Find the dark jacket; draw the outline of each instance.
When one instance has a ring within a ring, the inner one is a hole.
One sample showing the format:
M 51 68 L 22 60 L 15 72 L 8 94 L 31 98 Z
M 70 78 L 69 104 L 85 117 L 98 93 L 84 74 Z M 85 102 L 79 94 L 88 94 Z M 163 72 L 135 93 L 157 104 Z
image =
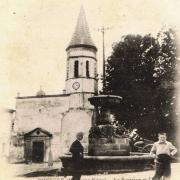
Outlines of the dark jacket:
M 84 149 L 81 143 L 79 142 L 81 141 L 75 140 L 72 144 L 69 151 L 72 153 L 72 159 L 73 163 L 76 168 L 81 168 L 83 159 L 83 153 Z

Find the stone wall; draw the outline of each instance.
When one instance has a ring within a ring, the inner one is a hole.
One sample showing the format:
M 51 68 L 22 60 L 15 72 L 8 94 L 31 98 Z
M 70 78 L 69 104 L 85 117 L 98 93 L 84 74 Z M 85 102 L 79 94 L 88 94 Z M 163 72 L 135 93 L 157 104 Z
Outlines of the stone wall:
M 51 149 L 53 153 L 53 159 L 56 160 L 60 157 L 59 156 L 62 146 L 60 145 L 61 137 L 61 120 L 68 109 L 69 107 L 69 102 L 68 97 L 70 96 L 61 96 L 59 97 L 45 97 L 37 98 L 39 97 L 27 98 L 17 98 L 16 105 L 15 129 L 15 132 L 22 135 L 38 127 L 43 129 L 49 132 L 53 135 L 53 137 L 51 141 Z M 19 152 L 20 150 L 21 158 L 18 159 L 24 160 L 24 149 L 19 146 L 15 146 L 17 147 L 13 149 Z M 44 159 L 48 160 L 48 157 Z
M 27 133 L 27 132 L 39 127 L 48 131 L 52 133 L 60 133 L 61 121 L 63 114 L 63 113 L 67 111 L 69 107 L 68 100 L 68 96 L 62 97 L 64 96 L 61 97 L 51 97 L 35 98 L 17 99 L 16 104 L 16 117 L 15 122 L 16 120 L 16 126 L 15 128 L 17 132 L 23 132 Z
M 1 113 L 0 120 L 1 124 L 0 133 L 0 156 L 1 162 L 4 161 L 9 161 L 10 142 L 11 138 L 11 132 L 13 120 L 13 116 L 15 111 L 11 109 L 1 108 L 0 109 L 0 115 Z
M 25 143 L 23 138 L 25 134 L 37 128 L 40 128 L 52 134 L 51 142 L 49 143 L 52 145 L 46 147 L 46 152 L 44 160 L 48 162 L 48 156 L 50 149 L 52 153 L 53 160 L 58 160 L 60 155 L 65 152 L 67 153 L 71 144 L 75 140 L 76 132 L 83 131 L 85 135 L 82 143 L 83 143 L 86 152 L 88 148 L 88 133 L 91 126 L 93 109 L 88 100 L 88 97 L 92 96 L 92 94 L 79 94 L 77 97 L 72 95 L 68 96 L 67 95 L 58 97 L 43 97 L 21 98 L 17 98 L 16 105 L 16 113 L 14 130 L 15 130 L 13 138 L 14 147 L 12 144 L 11 151 L 11 159 L 14 161 L 24 161 L 25 159 L 24 149 Z M 71 108 L 70 103 L 79 103 L 82 105 L 79 107 Z M 82 96 L 81 98 L 78 96 Z
M 88 100 L 88 98 L 92 97 L 93 96 L 95 95 L 91 93 L 73 93 L 75 94 L 71 94 L 69 97 L 69 106 L 70 110 L 72 108 L 76 109 L 77 108 L 92 109 L 94 108 L 90 103 Z
M 62 134 L 61 143 L 63 148 L 60 149 L 62 150 L 61 154 L 63 153 L 67 153 L 69 150 L 70 146 L 75 139 L 76 139 L 76 136 L 77 132 L 82 132 L 84 133 L 84 137 L 82 141 L 82 143 L 85 149 L 84 149 L 87 153 L 88 147 L 88 138 L 89 130 L 92 124 L 92 110 L 74 109 L 74 110 L 72 109 L 66 114 L 62 120 Z

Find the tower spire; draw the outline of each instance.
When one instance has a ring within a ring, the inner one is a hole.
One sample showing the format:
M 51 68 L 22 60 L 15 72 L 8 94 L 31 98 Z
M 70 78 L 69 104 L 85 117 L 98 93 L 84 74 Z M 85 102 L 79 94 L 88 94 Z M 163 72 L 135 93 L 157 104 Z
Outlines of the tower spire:
M 85 12 L 83 6 L 81 6 L 79 14 L 78 19 L 74 33 L 70 42 L 66 50 L 70 49 L 68 48 L 79 47 L 87 47 L 85 46 L 93 48 L 96 50 L 97 50 L 96 46 L 95 46 L 93 41 L 92 40 L 89 30 L 88 24 L 86 18 Z

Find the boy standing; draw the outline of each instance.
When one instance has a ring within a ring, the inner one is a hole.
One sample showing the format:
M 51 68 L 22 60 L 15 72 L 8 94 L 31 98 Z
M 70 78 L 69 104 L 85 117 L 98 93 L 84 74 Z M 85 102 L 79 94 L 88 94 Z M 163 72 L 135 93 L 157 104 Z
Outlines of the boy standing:
M 172 156 L 173 156 L 177 153 L 177 149 L 172 145 L 172 143 L 167 141 L 166 138 L 166 133 L 159 133 L 158 136 L 158 141 L 154 143 L 152 148 L 150 154 L 154 156 L 155 160 L 155 174 L 152 179 L 153 180 L 160 180 L 162 176 L 163 177 L 166 179 L 170 179 L 171 173 L 171 160 Z

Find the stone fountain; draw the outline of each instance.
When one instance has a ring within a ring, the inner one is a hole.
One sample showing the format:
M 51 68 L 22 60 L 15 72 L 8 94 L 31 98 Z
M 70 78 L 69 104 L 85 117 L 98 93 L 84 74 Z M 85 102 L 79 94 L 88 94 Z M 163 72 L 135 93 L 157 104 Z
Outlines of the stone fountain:
M 123 133 L 122 129 L 118 131 L 118 129 L 120 125 L 118 126 L 113 122 L 116 122 L 112 118 L 112 110 L 116 108 L 121 102 L 122 98 L 120 96 L 106 95 L 98 95 L 100 96 L 95 96 L 91 98 L 89 98 L 90 103 L 95 106 L 95 110 L 93 118 L 93 123 L 89 133 L 89 140 L 88 153 L 89 155 L 102 156 L 108 155 L 111 156 L 119 156 L 130 155 L 130 149 L 129 138 Z
M 92 126 L 89 132 L 89 137 L 88 154 L 85 154 L 84 159 L 84 165 L 82 170 L 82 174 L 87 174 L 102 173 L 107 172 L 109 173 L 124 172 L 142 170 L 146 169 L 151 163 L 152 165 L 153 159 L 151 155 L 143 153 L 141 154 L 134 154 L 130 152 L 130 145 L 128 136 L 122 131 L 122 128 L 118 129 L 119 126 L 114 126 L 114 120 L 112 117 L 112 111 L 122 102 L 122 97 L 118 96 L 110 95 L 99 95 L 89 98 L 90 103 L 94 106 L 94 113 L 92 119 Z M 62 171 L 65 173 L 70 173 L 72 169 L 71 162 L 71 155 L 66 154 L 60 157 L 63 165 Z M 122 127 L 121 124 L 119 127 Z

